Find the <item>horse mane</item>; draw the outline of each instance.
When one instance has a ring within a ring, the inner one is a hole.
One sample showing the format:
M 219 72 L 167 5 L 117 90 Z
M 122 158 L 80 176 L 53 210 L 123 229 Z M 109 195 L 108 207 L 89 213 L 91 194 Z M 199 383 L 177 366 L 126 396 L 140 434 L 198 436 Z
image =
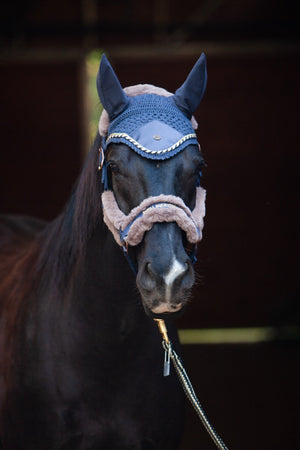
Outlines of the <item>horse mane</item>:
M 0 273 L 1 278 L 0 289 L 0 295 L 3 299 L 0 303 L 0 312 L 8 306 L 18 308 L 25 298 L 28 298 L 33 290 L 46 291 L 51 295 L 61 293 L 66 289 L 76 266 L 84 255 L 87 242 L 94 230 L 101 222 L 101 193 L 102 189 L 100 177 L 97 168 L 98 151 L 102 139 L 97 135 L 80 176 L 62 213 L 55 219 L 47 225 L 41 223 L 30 231 L 26 222 L 21 220 L 17 227 L 8 219 L 4 225 L 4 230 L 0 240 L 1 250 Z M 29 224 L 31 219 L 26 218 Z
M 0 245 L 1 249 L 0 270 L 0 349 L 6 362 L 6 367 L 10 367 L 10 360 L 14 343 L 15 327 L 22 324 L 22 317 L 27 311 L 28 302 L 35 302 L 39 294 L 44 294 L 50 299 L 61 298 L 68 287 L 72 287 L 71 281 L 75 279 L 74 272 L 85 253 L 85 249 L 89 238 L 101 221 L 101 182 L 97 167 L 98 150 L 102 139 L 97 135 L 80 176 L 62 213 L 54 220 L 48 224 L 26 217 L 9 218 L 3 217 L 0 223 Z M 4 328 L 6 329 L 6 341 L 1 340 L 1 335 Z
M 99 176 L 97 160 L 99 156 L 99 150 L 101 143 L 101 138 L 98 133 L 85 163 L 84 167 L 74 188 L 70 198 L 63 212 L 52 222 L 48 225 L 38 238 L 40 247 L 40 252 L 37 263 L 36 269 L 37 273 L 42 273 L 41 282 L 42 286 L 51 292 L 64 290 L 67 286 L 73 271 L 79 263 L 84 255 L 88 240 L 98 225 L 102 222 L 101 211 L 101 194 L 102 190 L 101 177 Z

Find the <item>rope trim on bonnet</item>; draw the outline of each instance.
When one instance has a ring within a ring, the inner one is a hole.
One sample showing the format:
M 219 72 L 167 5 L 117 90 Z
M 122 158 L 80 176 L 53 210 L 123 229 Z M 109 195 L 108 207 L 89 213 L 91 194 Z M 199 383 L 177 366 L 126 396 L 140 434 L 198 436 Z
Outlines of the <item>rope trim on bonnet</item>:
M 119 209 L 113 191 L 103 191 L 102 198 L 104 221 L 113 235 L 117 243 L 122 247 L 125 243 L 132 246 L 138 245 L 142 240 L 145 232 L 150 230 L 155 222 L 176 222 L 181 229 L 186 232 L 187 238 L 190 243 L 196 243 L 202 239 L 202 231 L 204 224 L 203 219 L 205 215 L 205 201 L 206 191 L 200 187 L 196 187 L 196 203 L 193 211 L 190 210 L 180 197 L 162 194 L 158 196 L 149 197 L 142 201 L 137 207 L 132 209 L 127 216 Z M 125 235 L 122 233 L 126 230 Z
M 183 143 L 189 139 L 197 138 L 197 135 L 194 133 L 189 134 L 184 136 L 174 144 L 170 147 L 165 149 L 159 150 L 155 150 L 147 149 L 126 133 L 112 133 L 106 138 L 106 143 L 115 138 L 123 138 L 127 140 L 133 144 L 139 149 L 144 152 L 150 154 L 163 154 L 171 151 L 176 149 L 178 147 Z

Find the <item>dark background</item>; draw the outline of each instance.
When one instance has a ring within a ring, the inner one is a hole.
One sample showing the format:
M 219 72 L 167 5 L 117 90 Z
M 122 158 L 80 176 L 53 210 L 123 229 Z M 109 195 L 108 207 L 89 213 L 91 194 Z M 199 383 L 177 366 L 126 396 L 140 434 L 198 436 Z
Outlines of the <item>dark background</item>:
M 191 304 L 178 325 L 182 328 L 274 327 L 276 339 L 266 343 L 226 345 L 184 345 L 184 353 L 186 365 L 204 408 L 231 450 L 285 450 L 298 447 L 297 428 L 299 424 L 299 335 L 287 340 L 286 327 L 300 325 L 298 269 L 298 200 L 297 181 L 299 169 L 299 3 L 295 1 L 206 0 L 155 0 L 143 1 L 51 0 L 27 1 L 5 0 L 1 5 L 0 36 L 0 100 L 1 136 L 0 213 L 28 214 L 51 220 L 60 212 L 80 171 L 90 143 L 88 139 L 85 58 L 92 49 L 105 50 L 116 71 L 123 86 L 139 83 L 152 83 L 173 91 L 181 84 L 202 51 L 206 52 L 208 63 L 208 88 L 196 116 L 199 123 L 198 135 L 208 166 L 203 175 L 203 184 L 207 189 L 207 216 L 197 265 L 198 281 Z M 215 448 L 189 407 L 187 429 L 182 449 L 190 450 Z

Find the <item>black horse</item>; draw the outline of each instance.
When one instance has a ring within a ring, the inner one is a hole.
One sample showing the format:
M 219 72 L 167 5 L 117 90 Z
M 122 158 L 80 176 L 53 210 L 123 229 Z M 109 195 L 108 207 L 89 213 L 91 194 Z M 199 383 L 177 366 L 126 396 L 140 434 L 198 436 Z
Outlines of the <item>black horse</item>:
M 77 184 L 63 213 L 50 224 L 24 217 L 2 217 L 0 223 L 0 314 L 0 440 L 4 450 L 86 450 L 90 449 L 113 450 L 175 450 L 180 442 L 183 414 L 183 393 L 173 370 L 168 378 L 162 376 L 163 355 L 160 335 L 152 317 L 166 317 L 170 336 L 176 349 L 178 340 L 171 316 L 183 310 L 194 282 L 193 266 L 187 250 L 187 233 L 177 217 L 155 219 L 142 234 L 141 241 L 132 246 L 123 234 L 120 238 L 136 276 L 103 220 L 101 197 L 104 188 L 113 193 L 119 210 L 126 215 L 146 199 L 163 195 L 182 199 L 186 208 L 192 211 L 196 204 L 196 190 L 203 159 L 194 135 L 179 139 L 177 147 L 169 144 L 167 157 L 158 150 L 145 157 L 142 153 L 144 145 L 133 148 L 139 140 L 127 142 L 125 132 L 118 142 L 115 130 L 112 136 L 97 136 Z M 98 79 L 99 94 L 111 125 L 135 105 L 134 99 L 142 98 L 170 102 L 171 119 L 155 115 L 154 122 L 159 122 L 154 138 L 155 144 L 162 139 L 174 114 L 177 122 L 186 123 L 200 102 L 206 86 L 206 62 L 203 54 L 184 84 L 174 95 L 153 93 L 139 95 L 125 94 L 105 57 L 101 61 Z M 152 202 L 148 210 L 169 208 L 164 196 L 162 203 Z M 150 129 L 144 128 L 140 128 L 141 142 Z M 99 157 L 103 175 L 98 171 Z M 174 205 L 175 212 L 182 208 Z

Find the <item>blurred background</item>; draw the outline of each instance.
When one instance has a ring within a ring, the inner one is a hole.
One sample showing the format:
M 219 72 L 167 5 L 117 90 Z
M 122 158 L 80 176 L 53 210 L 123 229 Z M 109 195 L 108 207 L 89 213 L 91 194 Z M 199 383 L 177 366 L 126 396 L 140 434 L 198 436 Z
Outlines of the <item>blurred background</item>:
M 208 83 L 206 93 L 196 115 L 199 124 L 198 135 L 207 164 L 202 182 L 207 191 L 207 216 L 197 264 L 198 281 L 189 308 L 179 322 L 185 365 L 209 418 L 231 450 L 283 450 L 299 448 L 299 359 L 300 337 L 298 221 L 299 202 L 297 181 L 299 169 L 299 34 L 300 8 L 298 0 L 185 0 L 108 0 L 3 0 L 0 9 L 0 102 L 1 138 L 0 212 L 31 215 L 50 220 L 59 213 L 69 196 L 94 137 L 101 108 L 95 92 L 95 78 L 102 52 L 107 54 L 123 86 L 141 83 L 152 83 L 172 91 L 180 86 L 202 51 L 206 53 L 208 64 Z M 187 424 L 181 450 L 215 449 L 191 408 L 187 405 Z

